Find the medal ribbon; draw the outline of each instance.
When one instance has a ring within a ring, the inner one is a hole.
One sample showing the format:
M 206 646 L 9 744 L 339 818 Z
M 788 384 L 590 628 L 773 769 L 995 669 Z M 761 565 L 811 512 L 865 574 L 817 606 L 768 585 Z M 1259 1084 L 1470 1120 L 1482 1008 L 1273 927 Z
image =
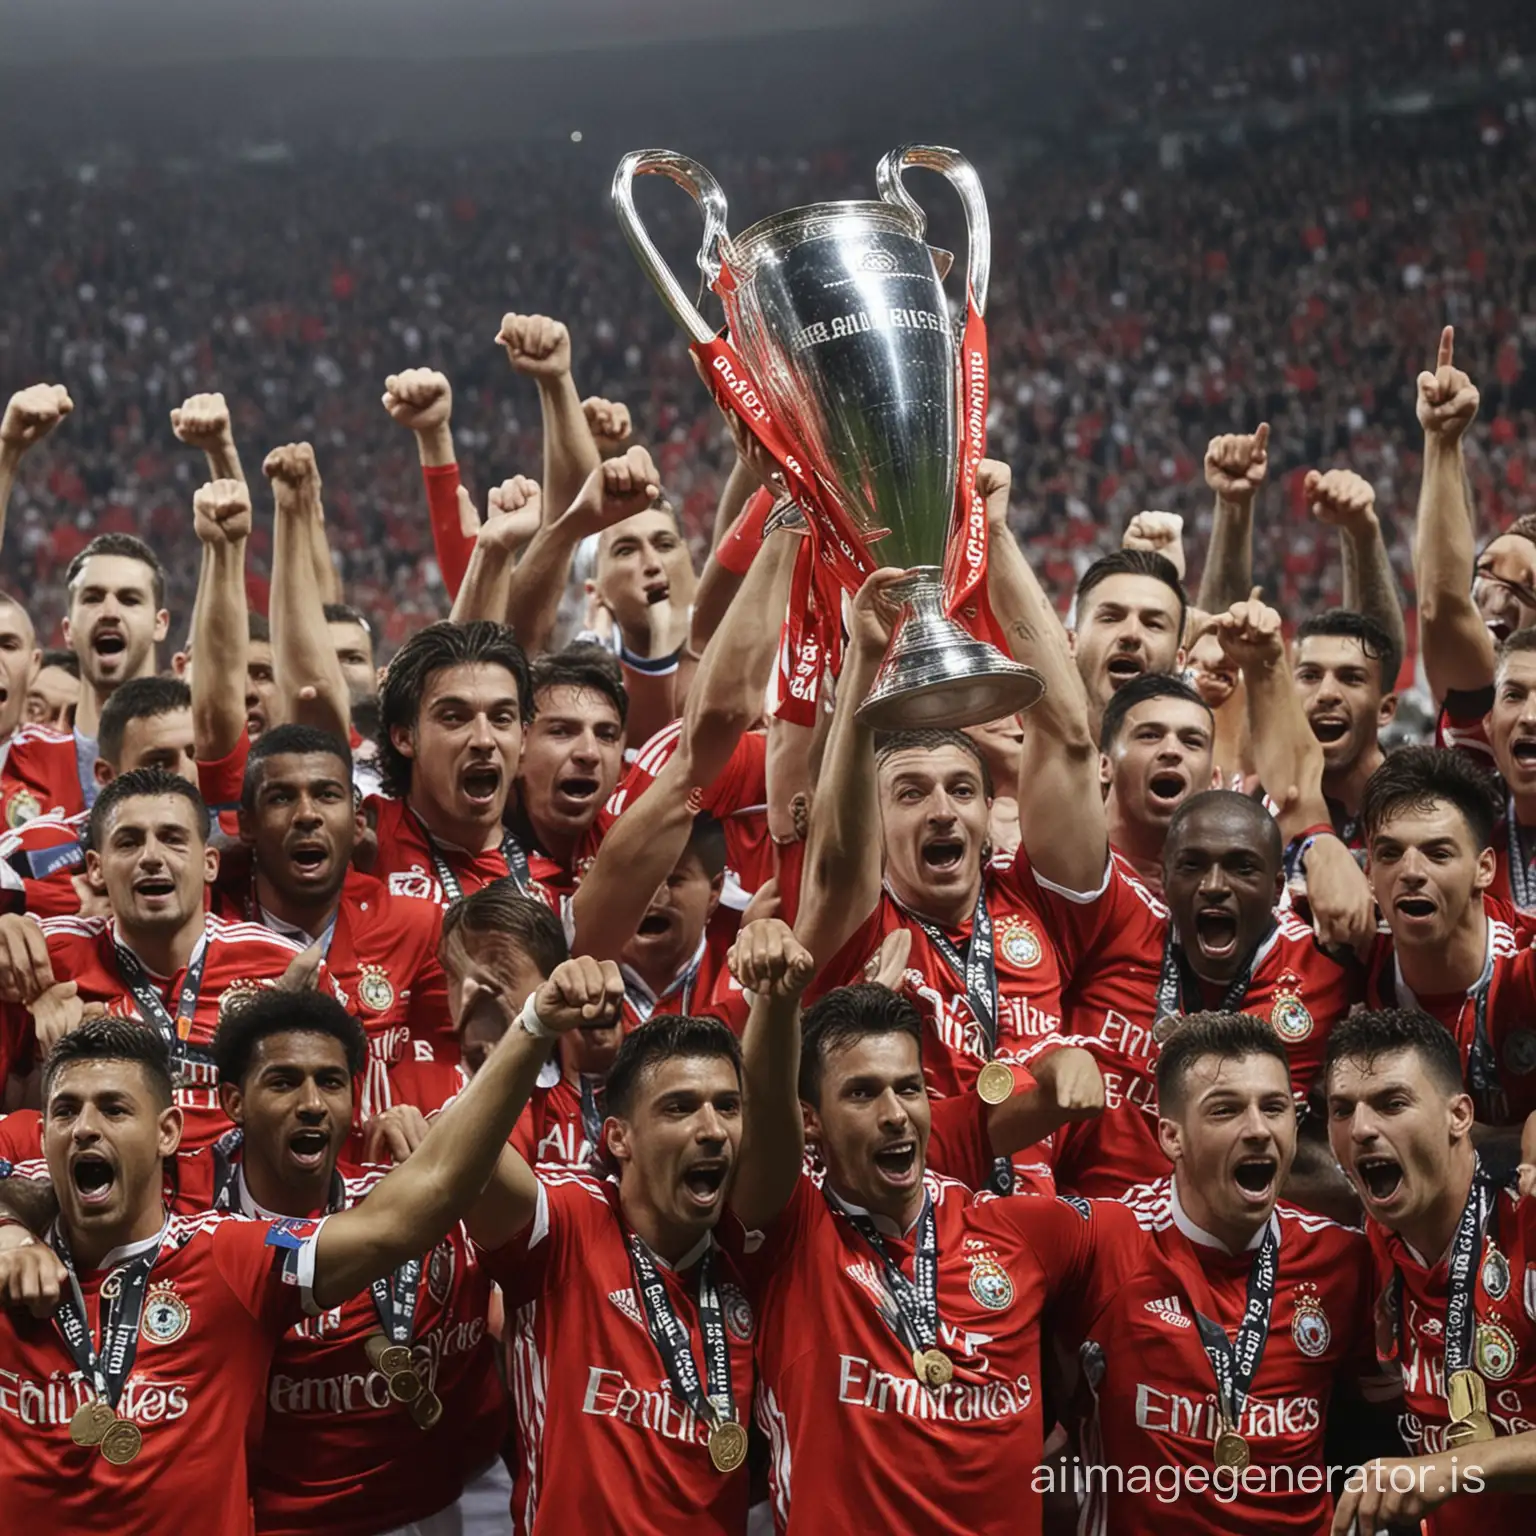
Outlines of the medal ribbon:
M 1199 990 L 1199 980 L 1186 960 L 1170 918 L 1166 932 L 1156 996 L 1156 1022 L 1166 1017 L 1178 1018 L 1189 1012 L 1202 1011 L 1205 1006 Z M 1220 1012 L 1240 1012 L 1246 999 L 1253 972 L 1265 943 L 1261 940 L 1242 970 L 1229 984 L 1219 1005 Z
M 1530 864 L 1526 855 L 1516 814 L 1514 799 L 1510 795 L 1506 807 L 1506 827 L 1509 882 L 1515 905 L 1523 913 L 1536 908 L 1536 880 L 1533 880 Z
M 789 603 L 779 646 L 777 698 L 774 707 L 775 717 L 805 726 L 814 726 L 821 674 L 824 668 L 822 637 L 823 619 L 817 600 L 816 532 L 801 541 L 792 570 Z
M 589 1148 L 589 1155 L 595 1156 L 601 1140 L 603 1117 L 600 1113 L 597 1101 L 597 1088 L 601 1081 L 585 1073 L 579 1075 L 580 1111 L 584 1136 Z
M 1473 1343 L 1475 1328 L 1475 1296 L 1477 1265 L 1484 1230 L 1497 1195 L 1492 1182 L 1478 1160 L 1467 1199 L 1455 1233 L 1447 1263 L 1447 1304 L 1444 1331 L 1444 1371 L 1447 1382 L 1456 1372 L 1473 1369 Z
M 195 1061 L 212 1066 L 212 1055 L 206 1048 L 191 1046 L 188 1041 L 200 996 L 201 983 L 209 946 L 206 930 L 188 962 L 173 1008 L 169 1011 L 139 958 L 119 940 L 113 940 L 117 965 L 145 1021 L 158 1030 L 168 1046 L 175 1065 Z
M 512 832 L 506 831 L 499 849 L 506 863 L 510 876 L 521 894 L 529 896 L 531 885 L 530 867 L 526 854 Z M 462 898 L 463 893 L 461 884 L 451 868 L 441 846 L 431 832 L 422 826 L 438 880 L 452 902 Z
M 407 1345 L 411 1344 L 423 1265 L 420 1256 L 407 1260 L 391 1274 L 375 1279 L 370 1289 L 382 1328 L 394 1345 Z
M 1249 1272 L 1245 1308 L 1235 1345 L 1222 1326 L 1195 1308 L 1196 1323 L 1214 1375 L 1224 1425 L 1236 1429 L 1267 1342 L 1278 1268 L 1278 1242 L 1272 1216 Z
M 711 1427 L 737 1418 L 732 1393 L 730 1353 L 715 1270 L 716 1252 L 712 1240 L 698 1266 L 698 1310 L 708 1375 L 701 1381 L 688 1328 L 677 1315 L 652 1252 L 634 1232 L 625 1231 L 637 1293 L 644 1310 L 648 1331 L 665 1367 L 672 1389 L 700 1422 Z
M 937 1268 L 936 1218 L 931 1197 L 926 1191 L 916 1230 L 912 1280 L 908 1279 L 891 1257 L 881 1234 L 869 1216 L 841 1207 L 827 1195 L 829 1206 L 853 1226 L 875 1252 L 882 1266 L 891 1308 L 881 1307 L 881 1315 L 889 1328 L 911 1353 L 935 1347 L 938 1341 Z
M 906 908 L 901 908 L 920 928 L 954 975 L 964 982 L 968 1006 L 982 1030 L 987 1061 L 995 1056 L 998 1030 L 999 996 L 992 920 L 986 902 L 986 880 L 983 874 L 973 915 L 972 932 L 964 958 L 938 926 Z
M 988 544 L 988 528 L 985 507 L 975 490 L 977 470 L 985 455 L 988 406 L 988 361 L 986 327 L 974 296 L 968 286 L 966 300 L 966 321 L 960 349 L 960 393 L 961 417 L 956 496 L 951 535 L 947 545 L 944 574 L 947 613 L 951 618 L 960 616 L 985 582 Z
M 153 1248 L 115 1268 L 105 1279 L 100 1290 L 101 1349 L 99 1353 L 88 1322 L 83 1296 L 63 1228 L 56 1226 L 50 1234 L 51 1246 L 69 1273 L 70 1286 L 54 1313 L 55 1324 L 78 1369 L 92 1382 L 97 1396 L 115 1411 L 135 1362 L 141 1317 L 149 1276 L 158 1258 L 164 1235 L 163 1229 Z

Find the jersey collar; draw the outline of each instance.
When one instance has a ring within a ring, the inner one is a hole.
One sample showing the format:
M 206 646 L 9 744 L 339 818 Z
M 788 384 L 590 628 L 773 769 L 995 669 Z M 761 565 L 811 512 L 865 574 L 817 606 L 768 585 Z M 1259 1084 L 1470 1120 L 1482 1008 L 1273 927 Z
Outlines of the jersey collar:
M 1495 948 L 1492 916 L 1488 914 L 1485 918 L 1485 957 L 1483 967 L 1476 981 L 1466 991 L 1468 996 L 1472 996 L 1481 988 L 1491 982 L 1495 959 Z M 1403 975 L 1397 950 L 1394 945 L 1392 958 L 1394 987 L 1398 1006 L 1411 1009 L 1421 1009 L 1422 1005 Z
M 882 1235 L 900 1239 L 909 1238 L 921 1219 L 922 1213 L 921 1205 L 913 1222 L 903 1231 L 894 1220 L 882 1214 L 871 1211 L 840 1196 L 828 1183 L 824 1190 L 829 1198 L 840 1209 L 849 1215 L 866 1218 Z
M 1237 1256 L 1221 1239 L 1200 1227 L 1190 1218 L 1179 1197 L 1176 1174 L 1169 1179 L 1171 1217 L 1175 1226 L 1186 1239 L 1199 1246 L 1209 1248 L 1232 1257 Z M 1269 1221 L 1255 1232 L 1243 1251 L 1249 1253 L 1256 1252 L 1264 1240 L 1267 1231 L 1273 1228 L 1277 1242 L 1280 1236 L 1278 1217 L 1272 1212 Z

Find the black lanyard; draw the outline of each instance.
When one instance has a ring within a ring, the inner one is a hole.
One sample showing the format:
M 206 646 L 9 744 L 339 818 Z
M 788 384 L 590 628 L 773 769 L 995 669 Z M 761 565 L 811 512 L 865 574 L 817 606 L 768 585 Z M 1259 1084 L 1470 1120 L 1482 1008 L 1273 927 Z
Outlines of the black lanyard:
M 188 962 L 173 1009 L 168 1009 L 136 954 L 119 940 L 114 940 L 117 966 L 145 1020 L 159 1031 L 174 1058 L 184 1058 L 193 1054 L 188 1045 L 199 1000 L 203 972 L 210 944 L 206 931 Z M 197 1051 L 199 1058 L 207 1056 L 207 1052 Z
M 134 1366 L 143 1307 L 149 1276 L 158 1258 L 164 1236 L 163 1231 L 149 1250 L 114 1268 L 100 1287 L 101 1348 L 99 1353 L 87 1319 L 84 1302 L 67 1240 L 61 1227 L 56 1225 L 50 1236 L 51 1246 L 68 1271 L 70 1285 L 54 1312 L 55 1323 L 76 1366 L 92 1384 L 98 1398 L 115 1410 Z
M 902 908 L 920 928 L 954 975 L 963 980 L 969 1009 L 983 1031 L 986 1060 L 995 1056 L 998 1032 L 999 998 L 992 920 L 986 902 L 986 880 L 983 872 L 973 917 L 971 937 L 963 957 L 943 931 L 918 913 Z
M 1164 1020 L 1177 1020 L 1187 1013 L 1205 1009 L 1199 979 L 1185 957 L 1170 916 L 1168 920 L 1157 988 L 1154 1030 L 1162 1026 Z M 1238 975 L 1230 982 L 1217 1010 L 1226 1013 L 1242 1011 L 1256 966 L 1265 941 L 1261 940 Z
M 938 1261 L 935 1214 L 931 1196 L 925 1191 L 922 1211 L 917 1221 L 912 1280 L 908 1279 L 889 1254 L 881 1233 L 868 1215 L 841 1207 L 827 1194 L 828 1204 L 854 1227 L 874 1251 L 882 1265 L 890 1305 L 879 1308 L 883 1321 L 913 1355 L 931 1349 L 938 1343 L 939 1321 L 937 1298 L 937 1277 Z
M 1512 794 L 1507 801 L 1506 822 L 1509 885 L 1515 906 L 1523 913 L 1536 909 L 1536 885 L 1524 848 Z
M 716 1253 L 712 1240 L 698 1265 L 698 1291 L 697 1304 L 706 1362 L 706 1377 L 701 1381 L 688 1326 L 678 1317 L 653 1254 L 637 1234 L 625 1229 L 637 1294 L 645 1314 L 648 1331 L 664 1365 L 673 1390 L 701 1423 L 710 1426 L 735 1419 L 728 1338 L 715 1270 Z
M 1479 1160 L 1475 1166 L 1470 1189 L 1453 1240 L 1447 1263 L 1447 1300 L 1444 1330 L 1444 1372 L 1447 1380 L 1457 1373 L 1473 1369 L 1477 1262 L 1484 1231 L 1497 1199 L 1493 1180 L 1485 1173 Z
M 654 995 L 644 983 L 636 984 L 636 977 L 625 967 L 620 967 L 624 979 L 626 1000 L 637 1018 L 643 1023 L 653 1015 L 658 1004 L 681 989 L 679 1014 L 688 1017 L 694 986 L 706 951 L 702 948 L 680 977 L 675 979 L 663 992 Z
M 1489 1033 L 1488 1017 L 1491 990 L 1496 966 L 1491 933 L 1483 973 L 1469 993 L 1473 1004 L 1474 1020 L 1473 1037 L 1469 1047 L 1466 1074 L 1467 1087 L 1476 1105 L 1477 1118 L 1485 1123 L 1500 1124 L 1508 1117 L 1497 1061 Z M 1397 1006 L 1396 967 L 1383 967 L 1381 985 L 1384 1001 L 1390 1006 Z
M 511 830 L 505 830 L 500 850 L 510 875 L 522 895 L 530 895 L 531 879 L 530 864 L 524 851 Z M 422 821 L 421 825 L 438 881 L 452 902 L 462 898 L 463 893 L 461 884 L 451 868 L 438 841 Z
M 603 1122 L 598 1103 L 598 1092 L 602 1085 L 601 1080 L 583 1072 L 579 1077 L 580 1110 L 583 1132 L 591 1157 L 595 1157 L 600 1143 Z
M 1217 1387 L 1218 1405 L 1225 1425 L 1233 1429 L 1238 1425 L 1267 1342 L 1278 1269 L 1278 1243 L 1274 1220 L 1271 1216 L 1249 1271 L 1245 1308 L 1235 1343 L 1229 1338 L 1224 1328 L 1195 1308 L 1196 1321 Z

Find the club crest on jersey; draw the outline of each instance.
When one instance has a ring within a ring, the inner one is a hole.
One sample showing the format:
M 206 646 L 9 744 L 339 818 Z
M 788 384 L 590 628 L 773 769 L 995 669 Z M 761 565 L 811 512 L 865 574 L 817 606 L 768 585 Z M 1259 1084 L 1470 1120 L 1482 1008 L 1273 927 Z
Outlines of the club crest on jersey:
M 229 982 L 219 999 L 218 1012 L 221 1020 L 228 1016 L 229 1012 L 256 994 L 261 990 L 261 984 L 254 979 L 240 978 Z
M 1317 1358 L 1325 1353 L 1331 1341 L 1331 1327 L 1321 1306 L 1316 1287 L 1305 1283 L 1297 1288 L 1291 1327 L 1294 1342 L 1301 1353 L 1311 1358 Z
M 1313 1018 L 1299 996 L 1299 978 L 1287 971 L 1275 993 L 1271 1013 L 1272 1028 L 1286 1042 L 1298 1042 L 1307 1038 L 1313 1031 Z
M 1010 965 L 1018 969 L 1028 969 L 1037 966 L 1042 959 L 1043 951 L 1039 937 L 1030 923 L 1026 920 L 1015 917 L 1004 922 L 996 946 Z
M 384 967 L 374 964 L 366 964 L 361 967 L 357 988 L 359 999 L 365 1007 L 375 1012 L 384 1012 L 392 1006 L 395 1000 L 394 990 Z
M 145 1302 L 141 1320 L 141 1334 L 147 1342 L 159 1344 L 169 1344 L 178 1340 L 186 1333 L 191 1321 L 190 1309 L 184 1299 L 166 1282 L 150 1286 Z
M 1502 1253 L 1490 1240 L 1481 1269 L 1481 1279 L 1484 1290 L 1488 1297 L 1495 1301 L 1503 1300 L 1509 1291 L 1511 1283 L 1511 1273 L 1508 1261 Z
M 453 1284 L 455 1269 L 455 1255 L 451 1240 L 445 1238 L 431 1253 L 427 1266 L 427 1285 L 429 1293 L 439 1305 L 445 1305 Z
M 1015 1290 L 1011 1277 L 992 1252 L 984 1250 L 977 1252 L 968 1252 L 966 1256 L 971 1267 L 969 1286 L 970 1293 L 981 1306 L 994 1311 L 1002 1311 L 1011 1306 L 1015 1298 Z
M 1512 1334 L 1498 1322 L 1485 1322 L 1476 1328 L 1474 1355 L 1479 1374 L 1492 1381 L 1502 1381 L 1512 1373 L 1518 1361 L 1518 1350 Z
M 1536 1067 L 1536 1033 L 1529 1030 L 1520 1030 L 1513 1033 L 1506 1041 L 1503 1053 L 1504 1066 L 1514 1075 L 1529 1075 Z
M 41 812 L 41 804 L 30 791 L 23 789 L 18 789 L 13 792 L 6 810 L 6 820 L 9 827 L 16 828 L 38 817 Z
M 441 904 L 442 894 L 437 882 L 425 870 L 414 868 L 407 871 L 397 871 L 389 874 L 387 884 L 391 894 L 409 898 L 431 901 Z
M 739 1341 L 746 1342 L 752 1338 L 754 1323 L 753 1313 L 746 1297 L 737 1287 L 728 1283 L 721 1286 L 721 1298 L 725 1324 L 730 1334 Z

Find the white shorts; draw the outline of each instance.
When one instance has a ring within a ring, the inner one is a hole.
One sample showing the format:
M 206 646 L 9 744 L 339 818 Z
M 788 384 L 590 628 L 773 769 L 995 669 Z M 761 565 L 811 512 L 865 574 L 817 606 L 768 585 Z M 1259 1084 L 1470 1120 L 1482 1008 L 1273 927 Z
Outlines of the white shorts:
M 511 1503 L 513 1488 L 510 1475 L 502 1459 L 498 1459 L 467 1484 L 460 1498 L 439 1512 L 382 1534 L 382 1536 L 509 1536 L 512 1530 Z

